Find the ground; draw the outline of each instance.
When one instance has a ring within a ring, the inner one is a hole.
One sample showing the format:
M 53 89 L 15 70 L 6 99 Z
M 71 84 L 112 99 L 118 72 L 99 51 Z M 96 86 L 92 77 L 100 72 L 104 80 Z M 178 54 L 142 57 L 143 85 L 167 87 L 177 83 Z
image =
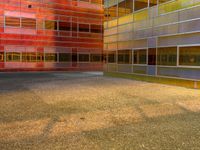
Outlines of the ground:
M 50 150 L 61 149 L 75 149 L 73 150 L 86 149 L 96 150 L 109 149 L 156 150 L 200 150 L 200 91 L 198 90 L 152 83 L 116 78 L 106 77 L 99 74 L 89 73 L 77 73 L 54 72 L 50 73 L 0 73 L 0 150 L 15 150 L 34 149 L 41 150 L 46 149 Z

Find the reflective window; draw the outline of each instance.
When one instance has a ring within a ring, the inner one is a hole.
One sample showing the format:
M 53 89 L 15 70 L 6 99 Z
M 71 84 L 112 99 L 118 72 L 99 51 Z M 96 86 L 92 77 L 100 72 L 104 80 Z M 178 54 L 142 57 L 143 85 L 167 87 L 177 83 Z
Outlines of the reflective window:
M 57 54 L 55 53 L 45 53 L 45 61 L 48 62 L 57 62 Z
M 133 0 L 124 0 L 120 2 L 118 6 L 118 15 L 119 17 L 122 16 L 129 14 L 133 12 Z
M 77 23 L 72 23 L 72 31 L 77 32 Z
M 117 5 L 115 5 L 113 6 L 108 8 L 108 15 L 107 13 L 108 20 L 110 20 L 116 18 L 118 16 L 117 13 Z
M 148 65 L 156 65 L 156 48 L 149 48 L 148 51 Z
M 4 62 L 4 52 L 0 52 L 0 62 Z
M 36 62 L 37 61 L 37 57 L 36 53 L 32 52 L 34 53 L 29 53 L 23 52 L 22 55 L 22 62 Z
M 44 60 L 44 53 L 40 52 L 38 52 L 37 55 L 37 62 L 43 62 Z
M 89 54 L 79 54 L 79 62 L 89 62 Z
M 147 55 L 146 57 L 147 53 L 147 50 L 134 50 L 134 64 L 146 64 L 147 60 Z
M 135 0 L 134 5 L 134 9 L 135 11 L 149 7 L 148 6 L 148 0 Z
M 72 58 L 72 57 L 71 53 L 59 53 L 59 62 L 70 62 Z
M 91 25 L 91 32 L 94 33 L 102 33 L 102 26 L 100 25 Z
M 108 54 L 108 63 L 116 63 L 116 51 L 109 51 Z
M 158 0 L 160 5 L 160 3 L 164 3 L 170 1 L 172 0 L 170 0 Z
M 53 30 L 57 30 L 57 22 L 56 21 L 46 20 L 45 23 L 45 29 Z
M 150 0 L 149 3 L 150 8 L 151 7 L 157 5 L 157 0 Z
M 20 53 L 16 52 L 7 52 L 6 55 L 6 61 L 9 62 L 20 62 Z
M 72 62 L 77 62 L 77 55 L 78 57 L 77 53 L 72 53 Z
M 158 48 L 157 56 L 158 56 L 157 60 L 157 64 L 160 65 L 175 66 L 176 66 L 177 62 L 177 47 L 165 47 L 163 48 Z
M 89 24 L 79 24 L 79 32 L 89 32 Z
M 90 57 L 90 61 L 93 62 L 101 62 L 102 56 L 101 54 L 91 54 Z
M 192 66 L 200 66 L 200 46 L 195 46 L 193 47 L 180 47 L 179 50 L 179 65 Z
M 119 50 L 118 53 L 118 63 L 121 64 L 132 64 L 132 54 L 131 50 Z
M 71 31 L 71 23 L 69 22 L 60 22 L 58 23 L 59 25 L 59 30 L 64 31 Z
M 126 15 L 126 3 L 127 2 L 123 1 L 119 3 L 118 6 L 118 16 L 120 17 Z
M 5 19 L 5 26 L 16 27 L 20 27 L 20 18 L 12 17 L 10 17 L 6 16 Z
M 21 27 L 26 28 L 36 29 L 36 19 L 24 18 L 22 18 L 21 21 Z

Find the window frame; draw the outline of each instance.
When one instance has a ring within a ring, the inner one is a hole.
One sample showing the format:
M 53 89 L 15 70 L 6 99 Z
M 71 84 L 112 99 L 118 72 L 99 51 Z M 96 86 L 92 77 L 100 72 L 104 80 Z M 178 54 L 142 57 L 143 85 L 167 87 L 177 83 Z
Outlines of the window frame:
M 177 46 L 177 66 L 180 68 L 200 68 L 200 64 L 199 66 L 185 65 L 180 65 L 180 61 L 179 63 L 180 57 L 180 48 L 184 47 L 182 48 L 187 47 L 200 47 L 200 44 L 192 44 L 188 45 L 181 45 Z
M 35 18 L 31 18 L 21 17 L 20 20 L 20 24 L 21 28 L 26 29 L 32 29 L 36 30 L 37 28 L 37 19 Z M 35 22 L 35 27 L 34 28 L 30 27 L 24 27 L 23 24 L 23 19 L 25 19 L 34 20 Z
M 4 19 L 4 27 L 17 28 L 21 28 L 21 17 L 20 17 L 6 16 L 5 14 Z M 7 17 L 12 18 L 19 19 L 19 26 L 17 26 L 7 25 L 7 20 L 6 22 Z

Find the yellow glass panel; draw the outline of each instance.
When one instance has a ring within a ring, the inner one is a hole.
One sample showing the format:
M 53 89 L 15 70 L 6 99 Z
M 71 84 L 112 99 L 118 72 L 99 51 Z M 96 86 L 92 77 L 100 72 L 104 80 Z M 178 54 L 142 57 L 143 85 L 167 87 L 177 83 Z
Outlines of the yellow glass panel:
M 118 21 L 118 23 L 119 25 L 128 23 L 133 22 L 133 14 L 130 14 L 119 18 Z
M 162 14 L 174 11 L 185 8 L 193 6 L 200 4 L 200 2 L 188 0 L 177 0 L 175 1 L 171 1 L 173 2 L 166 3 L 159 5 L 158 12 L 159 10 L 159 14 Z
M 106 29 L 108 25 L 108 22 L 104 22 L 104 29 Z
M 134 21 L 138 21 L 147 19 L 148 17 L 148 9 L 144 9 L 144 10 L 137 12 L 134 14 Z
M 117 35 L 113 35 L 105 37 L 104 38 L 104 43 L 108 43 L 117 41 Z
M 121 42 L 118 42 L 118 49 L 121 49 L 132 48 L 133 44 L 133 42 L 131 41 L 125 41 Z
M 117 42 L 113 42 L 115 43 L 109 43 L 108 46 L 108 50 L 112 50 L 115 49 L 113 50 L 117 49 Z
M 108 28 L 112 27 L 117 26 L 117 19 L 109 21 L 108 22 Z

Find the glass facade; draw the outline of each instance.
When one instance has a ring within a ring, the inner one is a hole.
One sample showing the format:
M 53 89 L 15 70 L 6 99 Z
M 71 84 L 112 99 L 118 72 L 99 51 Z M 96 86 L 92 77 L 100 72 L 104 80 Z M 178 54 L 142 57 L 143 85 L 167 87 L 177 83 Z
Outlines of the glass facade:
M 113 72 L 118 72 L 142 74 L 158 76 L 163 76 L 181 78 L 185 78 L 200 79 L 200 52 L 199 54 L 200 48 L 200 19 L 198 14 L 200 13 L 200 0 L 190 1 L 192 0 L 118 0 L 120 1 L 104 0 L 105 5 L 104 37 L 104 50 L 107 55 L 107 63 L 104 71 Z M 114 10 L 114 15 L 109 14 L 109 10 Z
M 66 0 L 68 1 L 60 0 L 37 1 L 27 0 L 7 0 L 1 2 L 2 12 L 0 15 L 0 31 L 1 35 L 0 40 L 0 71 L 3 70 L 62 70 L 102 70 L 103 66 L 102 58 L 103 54 L 103 25 L 104 13 L 102 0 Z M 87 65 L 81 65 L 81 63 L 85 63 L 87 61 Z

